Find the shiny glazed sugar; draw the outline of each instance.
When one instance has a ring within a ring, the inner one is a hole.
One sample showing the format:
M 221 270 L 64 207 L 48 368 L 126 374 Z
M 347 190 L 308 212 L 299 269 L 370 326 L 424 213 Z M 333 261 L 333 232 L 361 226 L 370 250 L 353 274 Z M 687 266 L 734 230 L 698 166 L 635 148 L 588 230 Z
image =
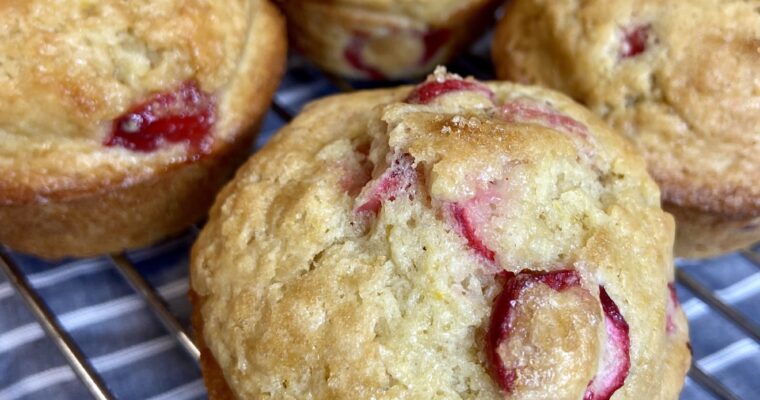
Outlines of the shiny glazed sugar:
M 209 153 L 213 139 L 210 135 L 216 116 L 216 107 L 213 97 L 199 89 L 195 82 L 190 81 L 185 83 L 173 92 L 156 94 L 140 104 L 135 106 L 113 122 L 111 135 L 103 143 L 110 147 L 120 147 L 139 152 L 151 152 L 166 144 L 187 143 L 189 153 L 196 154 Z
M 671 373 L 682 379 L 688 361 L 673 349 L 685 349 L 684 331 L 666 335 L 667 288 L 672 222 L 660 209 L 656 187 L 646 174 L 644 164 L 598 121 L 566 99 L 542 90 L 504 83 L 486 84 L 438 71 L 416 89 L 350 94 L 313 105 L 243 169 L 199 239 L 193 262 L 193 289 L 204 298 L 204 335 L 236 395 L 241 398 L 388 399 L 458 399 L 479 400 L 547 398 L 600 400 L 674 397 L 650 382 Z M 596 150 L 583 158 L 579 140 Z M 680 325 L 684 315 L 675 309 L 668 314 Z M 643 286 L 660 295 L 648 298 Z M 666 371 L 664 359 L 674 362 Z

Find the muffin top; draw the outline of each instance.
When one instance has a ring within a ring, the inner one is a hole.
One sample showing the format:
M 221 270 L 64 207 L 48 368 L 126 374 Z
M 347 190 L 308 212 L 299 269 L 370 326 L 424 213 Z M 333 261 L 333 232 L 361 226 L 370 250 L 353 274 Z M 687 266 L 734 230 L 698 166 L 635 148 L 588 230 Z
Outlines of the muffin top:
M 240 398 L 389 399 L 498 399 L 509 393 L 518 400 L 553 393 L 556 398 L 607 398 L 616 391 L 626 398 L 676 398 L 688 364 L 686 323 L 671 294 L 673 222 L 659 207 L 659 190 L 646 173 L 644 161 L 601 121 L 565 97 L 548 90 L 505 83 L 485 84 L 438 71 L 419 87 L 339 95 L 312 104 L 247 163 L 220 196 L 194 248 L 191 267 L 192 290 L 200 297 L 201 333 L 232 391 Z
M 760 188 L 756 182 L 760 169 L 760 80 L 760 0 L 701 0 L 685 1 L 663 0 L 594 0 L 581 2 L 574 0 L 517 0 L 512 2 L 496 32 L 493 51 L 499 76 L 525 82 L 540 83 L 565 92 L 585 104 L 632 140 L 644 153 L 654 178 L 661 184 L 665 200 L 676 205 L 731 216 L 742 217 L 760 214 Z
M 186 162 L 213 150 L 216 123 L 225 122 L 228 104 L 221 94 L 236 76 L 246 49 L 251 24 L 261 1 L 160 0 L 116 1 L 67 1 L 33 0 L 29 1 L 3 1 L 0 9 L 0 109 L 0 189 L 4 194 L 0 202 L 19 201 L 79 184 L 84 180 L 101 183 L 125 182 L 168 163 Z M 125 173 L 111 173 L 118 169 Z
M 342 7 L 348 10 L 358 11 L 377 12 L 411 18 L 432 24 L 439 24 L 454 18 L 460 13 L 467 13 L 493 2 L 493 0 L 326 0 L 278 0 L 285 3 L 309 3 L 319 5 L 334 5 Z

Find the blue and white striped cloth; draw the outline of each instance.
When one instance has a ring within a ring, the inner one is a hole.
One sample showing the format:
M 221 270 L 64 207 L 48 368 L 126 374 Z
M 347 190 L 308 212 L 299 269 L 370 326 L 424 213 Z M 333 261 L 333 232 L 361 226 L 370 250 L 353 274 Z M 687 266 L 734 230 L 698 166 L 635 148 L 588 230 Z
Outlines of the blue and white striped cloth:
M 102 376 L 113 393 L 120 399 L 182 400 L 207 398 L 197 365 L 171 337 L 138 294 L 133 291 L 107 259 L 72 260 L 54 264 L 15 254 L 16 259 L 34 286 Z M 88 399 L 89 394 L 5 278 L 0 273 L 0 400 Z M 716 377 L 743 399 L 760 399 L 760 345 L 680 286 L 678 292 L 690 321 L 692 346 L 697 363 L 708 373 Z M 147 249 L 130 252 L 129 256 L 141 273 L 160 293 L 183 324 L 187 325 L 190 312 L 187 276 L 188 251 L 196 232 L 191 232 Z M 722 299 L 760 324 L 760 267 L 739 255 L 730 255 L 719 259 L 700 263 L 685 263 L 681 266 L 715 292 Z M 291 57 L 289 72 L 276 96 L 277 102 L 294 114 L 309 100 L 337 92 L 337 88 L 321 74 L 295 57 Z M 487 44 L 481 43 L 470 56 L 453 64 L 452 71 L 489 78 L 490 64 L 484 56 Z M 282 116 L 270 112 L 257 146 L 261 146 L 284 121 Z M 688 379 L 681 399 L 713 399 L 710 394 Z

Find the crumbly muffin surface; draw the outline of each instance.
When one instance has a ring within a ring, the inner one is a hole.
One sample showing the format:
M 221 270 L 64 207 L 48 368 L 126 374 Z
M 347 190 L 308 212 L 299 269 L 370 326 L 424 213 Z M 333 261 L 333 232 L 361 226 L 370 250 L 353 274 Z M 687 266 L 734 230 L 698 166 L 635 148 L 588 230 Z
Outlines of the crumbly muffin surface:
M 418 88 L 365 92 L 335 97 L 312 104 L 245 165 L 219 198 L 192 254 L 192 289 L 199 299 L 203 338 L 233 393 L 239 398 L 314 399 L 498 399 L 508 394 L 515 398 L 609 398 L 677 398 L 689 360 L 686 323 L 668 288 L 672 278 L 673 220 L 659 208 L 659 192 L 645 171 L 644 162 L 600 121 L 563 96 L 542 89 L 503 83 L 487 85 L 439 72 Z
M 194 159 L 183 144 L 162 146 L 150 155 L 107 144 L 114 121 L 132 109 L 160 95 L 178 91 L 185 85 L 191 85 L 196 94 L 202 94 L 210 110 L 213 134 L 219 145 L 237 133 L 228 129 L 230 100 L 225 97 L 245 52 L 251 20 L 261 5 L 260 1 L 129 1 L 59 1 L 35 0 L 2 2 L 0 9 L 0 108 L 0 187 L 5 193 L 0 202 L 32 201 L 34 197 L 74 187 L 108 186 L 122 182 L 126 185 L 165 168 L 167 164 L 176 164 Z
M 735 219 L 760 215 L 760 187 L 755 183 L 760 167 L 760 64 L 760 1 L 696 0 L 692 1 L 650 0 L 579 1 L 517 0 L 510 5 L 495 36 L 493 53 L 500 77 L 542 84 L 561 90 L 585 104 L 632 140 L 644 153 L 654 178 L 661 184 L 665 201 L 674 205 L 718 214 Z

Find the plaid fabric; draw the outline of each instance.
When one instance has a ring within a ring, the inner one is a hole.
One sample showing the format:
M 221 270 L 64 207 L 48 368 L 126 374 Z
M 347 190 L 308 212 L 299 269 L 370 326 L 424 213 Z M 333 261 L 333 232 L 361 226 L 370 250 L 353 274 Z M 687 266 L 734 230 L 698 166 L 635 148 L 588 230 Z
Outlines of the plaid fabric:
M 117 397 L 121 399 L 199 399 L 207 397 L 197 365 L 169 335 L 138 294 L 133 291 L 107 259 L 70 260 L 54 264 L 21 255 L 13 255 L 33 285 L 54 312 Z M 5 278 L 0 274 L 0 400 L 86 399 L 89 394 Z M 694 356 L 700 366 L 744 399 L 760 399 L 760 345 L 680 286 L 677 293 L 689 318 Z M 160 292 L 174 314 L 187 326 L 190 312 L 187 276 L 188 250 L 197 232 L 190 232 L 147 249 L 130 252 L 128 256 L 137 266 L 142 275 Z M 741 255 L 733 254 L 719 259 L 696 263 L 680 263 L 682 268 L 712 290 L 724 301 L 760 324 L 760 267 Z M 285 122 L 288 114 L 294 115 L 307 101 L 340 91 L 325 76 L 296 57 L 291 57 L 288 73 L 276 96 L 276 102 L 285 109 L 268 114 L 257 147 L 261 146 Z M 487 38 L 475 46 L 471 54 L 449 66 L 453 71 L 486 79 L 491 75 Z M 711 395 L 688 378 L 681 399 L 713 399 Z

